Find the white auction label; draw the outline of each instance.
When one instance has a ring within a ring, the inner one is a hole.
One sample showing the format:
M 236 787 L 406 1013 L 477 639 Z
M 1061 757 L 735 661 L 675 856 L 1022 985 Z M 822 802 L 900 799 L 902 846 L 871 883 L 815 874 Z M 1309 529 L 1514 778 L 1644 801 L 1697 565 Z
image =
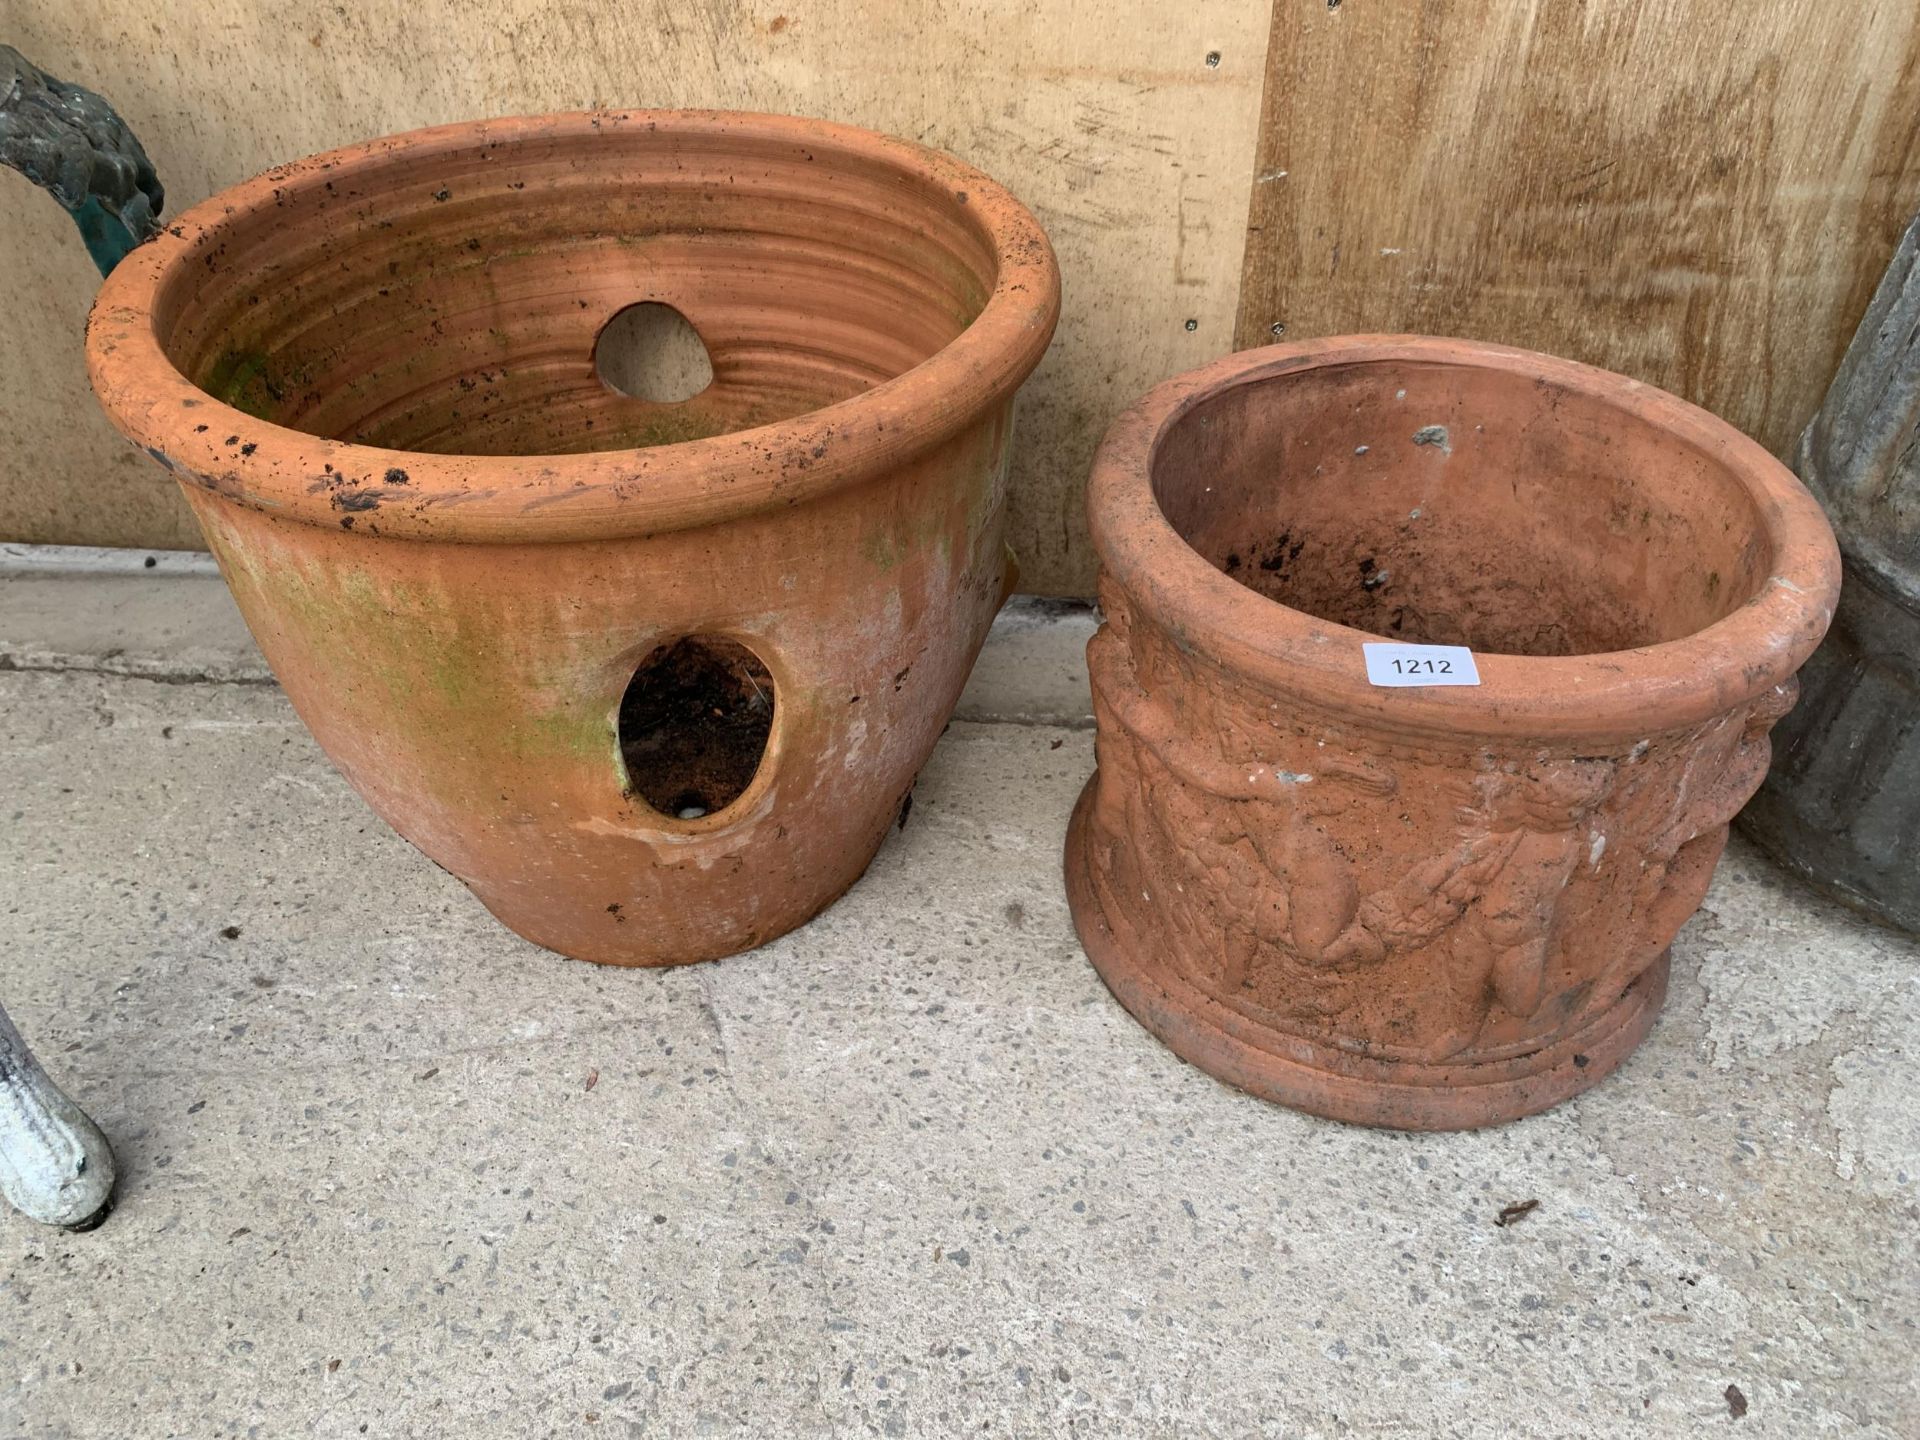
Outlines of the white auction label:
M 1477 686 L 1480 681 L 1472 652 L 1463 646 L 1363 642 L 1367 678 L 1372 685 L 1380 687 L 1448 686 Z

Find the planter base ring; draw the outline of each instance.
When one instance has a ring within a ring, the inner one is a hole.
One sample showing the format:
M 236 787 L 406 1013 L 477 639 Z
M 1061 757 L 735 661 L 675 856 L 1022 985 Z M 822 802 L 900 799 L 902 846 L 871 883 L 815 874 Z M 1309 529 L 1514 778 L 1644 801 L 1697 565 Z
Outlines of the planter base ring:
M 573 960 L 612 967 L 662 969 L 718 960 L 757 949 L 805 925 L 836 904 L 864 875 L 893 826 L 891 811 L 871 840 L 852 851 L 841 876 L 827 883 L 826 888 L 800 899 L 797 905 L 757 925 L 731 912 L 712 912 L 709 928 L 698 938 L 680 938 L 669 953 L 641 950 L 623 943 L 618 928 L 609 941 L 603 927 L 597 929 L 590 914 L 585 920 L 571 912 L 555 913 L 523 896 L 488 891 L 470 880 L 461 880 L 468 890 L 501 925 L 529 943 Z M 636 907 L 636 923 L 646 924 L 648 910 Z
M 1085 837 L 1099 775 L 1095 773 L 1079 797 L 1066 835 L 1065 868 L 1069 905 L 1082 946 L 1107 988 L 1134 1018 L 1183 1059 L 1225 1082 L 1261 1098 L 1329 1119 L 1370 1126 L 1410 1130 L 1455 1130 L 1503 1123 L 1542 1111 L 1585 1091 L 1616 1069 L 1650 1031 L 1666 995 L 1670 958 L 1664 952 L 1608 1010 L 1574 1035 L 1526 1056 L 1468 1065 L 1427 1065 L 1369 1060 L 1288 1038 L 1288 1050 L 1311 1053 L 1311 1062 L 1248 1043 L 1210 1018 L 1222 1007 L 1166 966 L 1134 956 L 1109 924 L 1086 862 Z M 1352 1073 L 1363 1067 L 1375 1076 Z

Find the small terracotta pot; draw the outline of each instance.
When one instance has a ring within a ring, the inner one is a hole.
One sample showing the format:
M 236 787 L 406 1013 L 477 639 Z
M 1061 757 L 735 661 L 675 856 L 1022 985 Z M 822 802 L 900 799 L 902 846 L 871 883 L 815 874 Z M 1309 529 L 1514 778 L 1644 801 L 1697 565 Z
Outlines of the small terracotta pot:
M 1180 1055 L 1255 1094 L 1341 1120 L 1414 1129 L 1483 1126 L 1543 1109 L 1594 1084 L 1645 1036 L 1665 994 L 1668 943 L 1703 898 L 1733 816 L 1766 773 L 1769 726 L 1793 703 L 1793 674 L 1827 629 L 1839 586 L 1839 558 L 1822 512 L 1788 469 L 1713 416 L 1629 379 L 1521 350 L 1427 338 L 1357 337 L 1240 353 L 1161 386 L 1113 425 L 1097 456 L 1088 502 L 1107 621 L 1090 645 L 1099 766 L 1072 819 L 1065 863 L 1073 913 L 1088 954 L 1123 1004 Z M 1370 685 L 1361 645 L 1381 640 L 1470 646 L 1481 683 L 1440 689 Z
M 865 868 L 942 729 L 1011 577 L 1003 537 L 1011 402 L 1048 344 L 1058 312 L 1058 271 L 1040 226 L 1010 195 L 977 171 L 922 148 L 824 122 L 702 112 L 567 114 L 443 127 L 359 145 L 276 169 L 200 205 L 123 263 L 103 286 L 89 326 L 91 376 L 111 419 L 178 477 L 260 646 L 318 741 L 371 806 L 525 937 L 572 956 L 634 965 L 697 961 L 766 942 L 830 904 Z M 609 322 L 640 301 L 672 306 L 704 341 L 713 379 L 692 398 L 637 398 L 604 379 Z M 357 902 L 378 907 L 378 876 Z

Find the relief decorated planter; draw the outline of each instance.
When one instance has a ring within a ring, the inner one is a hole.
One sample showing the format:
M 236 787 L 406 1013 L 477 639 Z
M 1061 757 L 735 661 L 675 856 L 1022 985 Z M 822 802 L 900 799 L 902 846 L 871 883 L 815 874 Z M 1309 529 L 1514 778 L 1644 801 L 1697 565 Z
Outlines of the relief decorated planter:
M 1839 590 L 1839 557 L 1820 507 L 1766 451 L 1705 412 L 1627 378 L 1525 351 L 1424 337 L 1353 337 L 1237 354 L 1161 386 L 1115 423 L 1098 452 L 1088 498 L 1106 622 L 1089 646 L 1099 761 L 1068 829 L 1066 877 L 1077 929 L 1094 964 L 1124 1006 L 1182 1057 L 1255 1094 L 1340 1120 L 1413 1129 L 1492 1124 L 1540 1110 L 1587 1088 L 1620 1063 L 1653 1024 L 1666 990 L 1669 942 L 1703 899 L 1734 815 L 1766 774 L 1769 728 L 1794 703 L 1794 674 L 1827 629 Z M 1370 640 L 1459 645 L 1475 652 L 1479 684 L 1385 689 L 1369 682 L 1362 646 Z
M 1012 196 L 974 169 L 919 147 L 820 121 L 706 112 L 575 113 L 451 126 L 375 141 L 281 167 L 208 200 L 121 263 L 101 290 L 89 326 L 89 369 L 109 417 L 178 478 L 250 626 L 302 719 L 366 802 L 523 936 L 567 955 L 631 965 L 698 961 L 766 942 L 824 908 L 862 873 L 943 727 L 1012 575 L 1003 530 L 1012 399 L 1048 344 L 1058 313 L 1058 274 L 1044 233 Z M 633 314 L 691 326 L 712 379 L 665 394 L 644 324 L 610 356 L 611 338 Z

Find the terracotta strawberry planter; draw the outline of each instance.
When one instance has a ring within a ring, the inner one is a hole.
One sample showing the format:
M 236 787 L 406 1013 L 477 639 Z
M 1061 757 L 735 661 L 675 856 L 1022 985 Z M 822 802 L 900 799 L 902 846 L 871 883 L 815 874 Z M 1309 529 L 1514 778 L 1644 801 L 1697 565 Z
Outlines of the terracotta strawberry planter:
M 1058 311 L 1058 274 L 1041 228 L 1010 195 L 978 172 L 922 148 L 823 122 L 713 112 L 569 114 L 447 127 L 376 141 L 279 168 L 202 204 L 122 263 L 103 287 L 89 327 L 89 366 L 107 413 L 179 479 L 249 623 L 302 718 L 368 803 L 525 937 L 574 957 L 640 965 L 712 958 L 769 940 L 819 912 L 861 874 L 941 731 L 1010 578 L 1003 536 L 1011 401 L 1047 346 Z M 378 874 L 352 903 L 379 907 Z
M 1733 816 L 1766 773 L 1769 727 L 1793 703 L 1795 671 L 1826 631 L 1838 591 L 1839 559 L 1822 512 L 1788 470 L 1725 424 L 1671 396 L 1621 377 L 1528 352 L 1432 338 L 1356 337 L 1238 354 L 1159 387 L 1112 427 L 1098 455 L 1088 500 L 1107 621 L 1090 646 L 1099 761 L 1069 831 L 1066 878 L 1087 952 L 1123 1005 L 1183 1057 L 1256 1094 L 1341 1120 L 1409 1128 L 1477 1127 L 1541 1110 L 1594 1084 L 1645 1036 L 1664 997 L 1669 942 L 1703 897 Z M 1400 688 L 1371 684 L 1363 644 L 1392 641 L 1470 647 L 1480 683 Z

